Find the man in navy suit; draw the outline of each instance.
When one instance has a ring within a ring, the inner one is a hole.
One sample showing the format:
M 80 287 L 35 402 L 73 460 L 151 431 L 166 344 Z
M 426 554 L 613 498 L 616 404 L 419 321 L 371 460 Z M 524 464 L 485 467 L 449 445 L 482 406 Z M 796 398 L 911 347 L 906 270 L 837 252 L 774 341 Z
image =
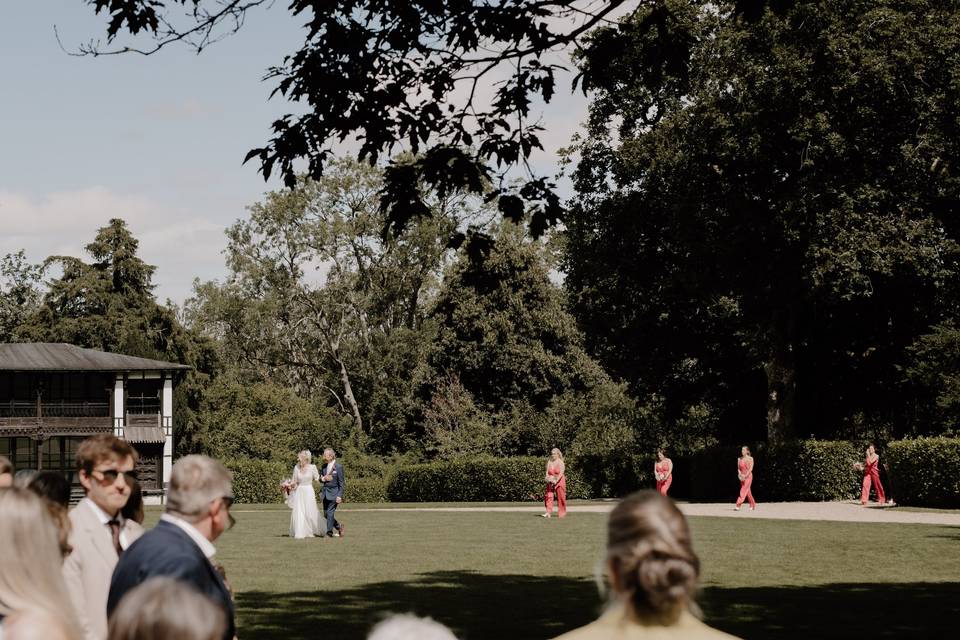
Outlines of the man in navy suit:
M 332 448 L 326 448 L 323 453 L 325 465 L 321 473 L 322 487 L 322 501 L 323 509 L 326 515 L 327 527 L 326 536 L 331 537 L 342 537 L 344 533 L 344 526 L 335 519 L 336 508 L 342 503 L 344 488 L 344 479 L 343 466 L 336 459 L 336 454 Z
M 173 466 L 165 511 L 156 527 L 144 534 L 121 555 L 113 573 L 106 611 L 111 614 L 126 593 L 151 577 L 168 576 L 183 582 L 211 598 L 223 608 L 229 625 L 223 639 L 230 640 L 235 636 L 234 607 L 229 591 L 213 562 L 216 551 L 212 543 L 234 523 L 229 511 L 233 498 L 230 473 L 222 464 L 206 456 L 190 455 L 181 459 Z

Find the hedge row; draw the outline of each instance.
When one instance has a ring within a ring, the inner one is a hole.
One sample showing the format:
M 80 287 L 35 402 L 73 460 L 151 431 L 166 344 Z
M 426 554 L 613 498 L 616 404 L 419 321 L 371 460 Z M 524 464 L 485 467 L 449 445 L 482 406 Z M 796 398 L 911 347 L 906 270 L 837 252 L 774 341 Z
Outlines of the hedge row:
M 283 503 L 283 497 L 279 486 L 283 480 L 290 477 L 292 467 L 283 463 L 249 459 L 233 459 L 224 461 L 225 466 L 233 473 L 233 489 L 236 502 L 248 504 L 253 503 Z
M 348 467 L 345 498 L 347 502 L 504 501 L 541 500 L 543 495 L 545 458 L 536 457 L 482 458 L 398 466 L 392 469 L 387 478 L 351 478 Z M 755 461 L 753 493 L 760 501 L 837 500 L 858 497 L 862 473 L 855 470 L 854 463 L 862 460 L 863 452 L 847 441 L 804 440 L 777 446 L 756 445 L 752 447 Z M 890 476 L 882 475 L 889 494 L 902 504 L 960 508 L 960 438 L 940 438 L 894 441 L 880 451 Z M 653 456 L 618 454 L 614 456 L 567 458 L 567 488 L 569 498 L 617 497 L 655 485 L 652 476 Z M 690 456 L 674 456 L 673 497 L 689 500 L 733 500 L 740 489 L 735 470 L 740 447 L 710 447 Z M 279 484 L 291 472 L 286 464 L 254 460 L 232 460 L 225 462 L 234 475 L 234 492 L 239 503 L 282 503 Z
M 544 459 L 534 457 L 488 458 L 481 457 L 464 460 L 444 461 L 398 467 L 387 482 L 387 496 L 391 501 L 400 502 L 452 501 L 519 501 L 537 499 L 543 495 L 545 468 Z M 568 492 L 581 485 L 578 477 L 567 476 Z
M 233 475 L 233 489 L 236 502 L 245 504 L 258 503 L 283 503 L 283 497 L 280 487 L 281 482 L 290 476 L 292 466 L 283 463 L 249 459 L 234 459 L 223 462 Z M 386 502 L 386 486 L 384 480 L 377 478 L 360 478 L 350 479 L 348 474 L 345 486 L 345 502 Z
M 754 461 L 754 479 L 752 491 L 757 500 L 776 501 L 816 501 L 848 499 L 856 495 L 861 476 L 853 467 L 859 456 L 854 446 L 846 441 L 803 440 L 776 446 L 750 445 Z M 735 499 L 739 491 L 739 482 L 737 478 L 737 460 L 740 454 L 740 446 L 724 446 L 704 449 L 691 456 L 675 459 L 675 481 L 670 493 L 678 498 L 706 501 Z
M 888 495 L 895 496 L 897 502 L 905 505 L 960 508 L 960 438 L 931 437 L 895 441 L 886 446 L 886 457 L 880 460 L 889 465 L 890 486 L 886 487 Z

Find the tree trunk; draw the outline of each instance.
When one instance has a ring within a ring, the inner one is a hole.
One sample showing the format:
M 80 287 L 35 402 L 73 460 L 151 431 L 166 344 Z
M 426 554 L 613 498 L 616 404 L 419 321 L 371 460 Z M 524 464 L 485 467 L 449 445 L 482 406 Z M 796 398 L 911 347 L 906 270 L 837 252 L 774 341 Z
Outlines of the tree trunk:
M 353 393 L 348 372 L 343 362 L 339 357 L 338 353 L 334 351 L 334 356 L 340 370 L 340 376 L 344 392 L 344 397 L 350 407 L 356 427 L 359 433 L 363 433 L 363 423 L 360 411 L 359 406 Z
M 780 444 L 795 437 L 795 413 L 796 373 L 794 347 L 790 334 L 789 327 L 778 327 L 773 333 L 769 356 L 764 366 L 767 382 L 767 438 L 769 444 Z

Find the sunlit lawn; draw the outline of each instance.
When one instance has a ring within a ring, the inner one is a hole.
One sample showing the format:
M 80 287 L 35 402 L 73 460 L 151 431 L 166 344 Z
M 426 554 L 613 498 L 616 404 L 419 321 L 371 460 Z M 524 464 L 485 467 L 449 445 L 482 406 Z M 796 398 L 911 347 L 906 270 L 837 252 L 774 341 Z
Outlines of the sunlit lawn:
M 590 621 L 602 606 L 593 577 L 602 554 L 604 514 L 575 514 L 563 520 L 539 518 L 530 513 L 476 513 L 418 512 L 400 508 L 386 512 L 358 511 L 359 504 L 341 509 L 347 535 L 342 539 L 293 540 L 287 537 L 288 511 L 282 505 L 236 505 L 237 526 L 217 542 L 219 556 L 236 591 L 240 639 L 364 638 L 370 626 L 389 612 L 411 611 L 437 619 L 454 628 L 464 640 L 494 638 L 545 639 Z M 953 637 L 960 619 L 960 528 L 943 526 L 753 520 L 742 518 L 691 518 L 704 573 L 700 602 L 708 623 L 745 638 Z M 148 525 L 157 518 L 157 510 L 150 509 Z

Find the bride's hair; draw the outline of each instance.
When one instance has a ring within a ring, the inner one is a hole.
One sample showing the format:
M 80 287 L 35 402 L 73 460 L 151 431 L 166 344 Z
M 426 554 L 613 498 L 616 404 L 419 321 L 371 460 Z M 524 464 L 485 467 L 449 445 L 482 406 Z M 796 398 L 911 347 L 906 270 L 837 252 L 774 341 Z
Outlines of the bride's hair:
M 311 463 L 312 459 L 312 455 L 310 451 L 305 449 L 305 450 L 300 451 L 298 454 L 298 461 L 301 456 L 305 457 L 308 464 Z

